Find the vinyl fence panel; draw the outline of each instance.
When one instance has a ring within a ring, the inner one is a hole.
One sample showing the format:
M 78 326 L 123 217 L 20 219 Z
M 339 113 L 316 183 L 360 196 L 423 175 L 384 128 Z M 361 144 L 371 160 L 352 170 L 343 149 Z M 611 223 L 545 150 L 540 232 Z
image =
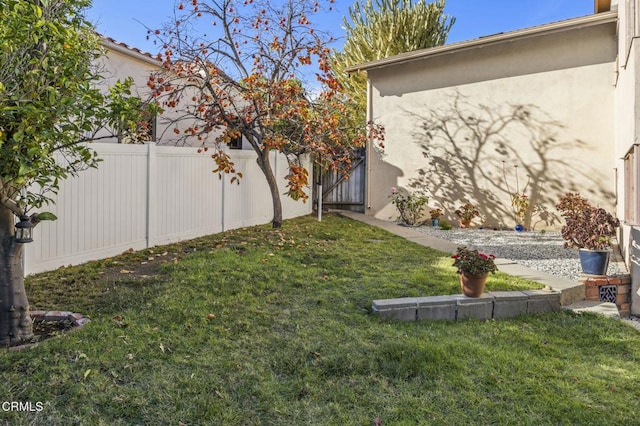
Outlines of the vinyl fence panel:
M 270 222 L 272 215 L 271 197 L 265 180 L 255 161 L 256 155 L 253 151 L 231 151 L 230 156 L 243 176 L 239 185 L 231 184 L 227 175 L 220 179 L 212 171 L 215 166 L 209 155 L 197 154 L 194 148 L 157 146 L 153 144 L 138 145 L 94 144 L 93 148 L 102 160 L 98 168 L 81 172 L 79 176 L 63 181 L 55 203 L 45 208 L 58 216 L 58 221 L 40 223 L 34 230 L 34 242 L 25 246 L 25 273 L 30 274 L 115 255 L 132 248 L 136 250 L 216 233 L 226 230 Z M 309 214 L 311 210 L 311 203 L 296 202 L 283 196 L 283 217 L 288 218 Z M 274 153 L 272 163 L 284 194 L 287 159 Z
M 155 162 L 151 163 L 151 174 L 155 176 L 149 196 L 150 238 L 149 246 L 159 245 L 219 232 L 224 229 L 221 220 L 221 206 L 224 202 L 222 196 L 222 185 L 217 176 L 212 171 L 215 166 L 209 155 L 197 154 L 193 148 L 175 147 L 155 147 Z

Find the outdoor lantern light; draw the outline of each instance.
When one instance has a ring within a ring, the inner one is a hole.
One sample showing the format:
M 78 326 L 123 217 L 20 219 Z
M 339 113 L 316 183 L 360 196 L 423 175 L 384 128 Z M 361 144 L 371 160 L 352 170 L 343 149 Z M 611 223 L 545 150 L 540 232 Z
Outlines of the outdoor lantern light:
M 18 243 L 28 243 L 33 241 L 32 236 L 32 232 L 34 225 L 30 220 L 28 216 L 20 216 L 20 221 L 15 224 L 15 241 Z

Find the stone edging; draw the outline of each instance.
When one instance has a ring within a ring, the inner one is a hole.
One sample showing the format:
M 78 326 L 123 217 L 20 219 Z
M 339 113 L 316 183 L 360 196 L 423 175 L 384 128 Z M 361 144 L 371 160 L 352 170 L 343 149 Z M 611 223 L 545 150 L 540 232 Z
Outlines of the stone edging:
M 513 318 L 526 314 L 534 314 L 561 310 L 560 300 L 561 292 L 553 290 L 528 290 L 526 291 L 501 291 L 484 293 L 478 298 L 456 295 L 421 297 L 375 300 L 372 306 L 373 311 L 379 318 L 387 320 L 411 321 L 432 320 L 448 320 L 452 321 L 471 318 L 483 320 Z
M 31 311 L 30 314 L 32 320 L 38 320 L 55 322 L 70 321 L 73 326 L 73 328 L 68 332 L 78 330 L 88 323 L 90 319 L 81 314 L 67 311 Z M 25 349 L 36 345 L 40 342 L 32 342 L 20 345 L 7 347 L 11 351 Z
M 74 313 L 66 311 L 33 311 L 29 313 L 32 319 L 32 320 L 55 321 L 63 321 L 67 320 L 71 322 L 74 326 L 79 328 L 83 326 L 91 320 L 80 313 Z

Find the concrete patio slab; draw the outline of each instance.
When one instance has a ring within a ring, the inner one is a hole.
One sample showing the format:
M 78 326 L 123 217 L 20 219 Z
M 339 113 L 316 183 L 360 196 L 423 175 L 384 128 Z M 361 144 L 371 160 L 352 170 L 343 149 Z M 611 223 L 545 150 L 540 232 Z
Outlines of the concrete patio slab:
M 606 316 L 612 318 L 616 319 L 620 319 L 619 312 L 615 303 L 608 302 L 588 301 L 581 301 L 568 306 L 562 308 L 576 312 L 581 313 L 593 313 Z

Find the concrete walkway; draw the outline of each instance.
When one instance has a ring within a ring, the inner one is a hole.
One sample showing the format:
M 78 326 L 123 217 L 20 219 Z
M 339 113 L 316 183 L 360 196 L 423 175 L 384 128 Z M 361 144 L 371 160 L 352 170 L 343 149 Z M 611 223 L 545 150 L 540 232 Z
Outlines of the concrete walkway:
M 582 284 L 566 278 L 555 276 L 526 267 L 508 259 L 496 259 L 496 264 L 501 272 L 538 282 L 544 285 L 547 290 L 560 293 L 560 305 L 565 309 L 570 309 L 581 312 L 593 312 L 620 318 L 615 304 L 595 302 L 585 303 L 585 290 Z M 378 219 L 360 213 L 345 211 L 338 211 L 340 215 L 380 228 L 418 244 L 452 254 L 456 251 L 458 245 L 449 241 L 427 235 L 410 227 L 401 226 L 395 223 Z M 408 301 L 411 305 L 414 301 Z M 459 298 L 466 296 L 455 296 Z

